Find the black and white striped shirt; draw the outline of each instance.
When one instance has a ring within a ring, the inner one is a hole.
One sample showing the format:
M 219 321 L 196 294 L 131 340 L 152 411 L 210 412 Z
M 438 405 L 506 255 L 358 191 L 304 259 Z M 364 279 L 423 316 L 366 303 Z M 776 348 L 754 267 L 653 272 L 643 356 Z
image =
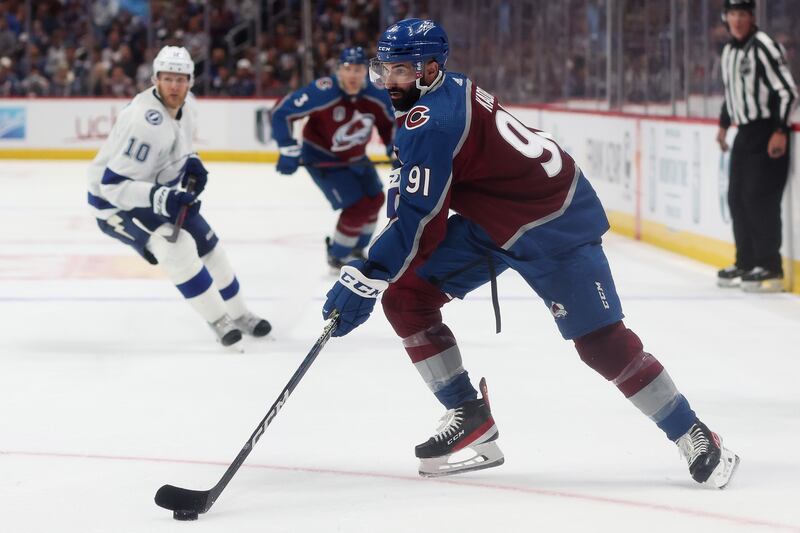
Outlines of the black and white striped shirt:
M 733 40 L 724 46 L 721 58 L 722 78 L 725 90 L 725 100 L 723 104 L 720 119 L 720 126 L 726 128 L 732 123 L 743 125 L 758 120 L 768 119 L 773 121 L 776 128 L 788 129 L 790 116 L 798 96 L 798 91 L 786 62 L 784 48 L 762 31 L 758 30 L 743 42 Z

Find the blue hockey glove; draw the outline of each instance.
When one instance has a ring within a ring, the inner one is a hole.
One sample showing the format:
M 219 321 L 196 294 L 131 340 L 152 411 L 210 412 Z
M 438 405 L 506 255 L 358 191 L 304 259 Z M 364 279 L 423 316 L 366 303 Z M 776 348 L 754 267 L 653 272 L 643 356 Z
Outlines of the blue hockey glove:
M 184 188 L 186 188 L 189 177 L 194 177 L 194 186 L 193 193 L 198 196 L 202 193 L 206 185 L 208 177 L 208 172 L 205 168 L 200 159 L 196 157 L 189 157 L 186 162 L 183 169 L 184 174 L 181 183 Z
M 181 208 L 184 205 L 190 206 L 186 218 L 188 219 L 196 215 L 199 211 L 201 202 L 193 194 L 172 189 L 166 186 L 156 186 L 151 190 L 150 197 L 153 212 L 174 224 L 176 221 Z
M 374 308 L 377 296 L 388 287 L 388 273 L 378 269 L 369 267 L 365 261 L 356 260 L 341 268 L 340 278 L 327 294 L 327 299 L 322 310 L 323 318 L 327 319 L 335 308 L 340 313 L 340 323 L 331 336 L 340 337 L 345 335 L 366 321 Z
M 386 153 L 387 157 L 391 160 L 395 160 L 397 158 L 393 157 L 395 156 L 394 147 L 392 144 L 388 144 L 384 147 L 386 148 Z
M 298 169 L 301 150 L 300 146 L 296 144 L 280 147 L 278 152 L 280 153 L 276 168 L 279 173 L 287 175 L 291 175 Z

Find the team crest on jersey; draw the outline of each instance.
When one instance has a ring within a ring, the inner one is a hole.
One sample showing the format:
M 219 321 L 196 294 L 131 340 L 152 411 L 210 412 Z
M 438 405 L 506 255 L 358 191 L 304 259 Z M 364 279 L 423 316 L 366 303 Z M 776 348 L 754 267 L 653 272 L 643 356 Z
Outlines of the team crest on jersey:
M 153 125 L 157 125 L 161 124 L 163 120 L 163 116 L 161 112 L 154 109 L 150 109 L 145 112 L 145 118 L 147 122 Z
M 332 116 L 334 121 L 336 122 L 340 122 L 344 120 L 346 115 L 346 111 L 344 107 L 342 106 L 337 106 L 333 108 Z
M 427 123 L 430 118 L 428 114 L 431 110 L 427 107 L 422 105 L 413 107 L 407 114 L 405 120 L 405 125 L 406 129 L 411 130 L 420 127 L 426 123 Z
M 319 79 L 315 82 L 316 87 L 320 90 L 325 90 L 329 89 L 333 87 L 333 82 L 332 78 L 328 77 L 324 77 Z
M 373 114 L 363 113 L 356 111 L 351 119 L 336 130 L 332 139 L 331 151 L 336 152 L 342 152 L 357 146 L 366 144 L 371 136 L 375 118 Z
M 551 304 L 550 306 L 551 312 L 556 319 L 562 318 L 566 317 L 568 313 L 563 304 L 551 300 Z

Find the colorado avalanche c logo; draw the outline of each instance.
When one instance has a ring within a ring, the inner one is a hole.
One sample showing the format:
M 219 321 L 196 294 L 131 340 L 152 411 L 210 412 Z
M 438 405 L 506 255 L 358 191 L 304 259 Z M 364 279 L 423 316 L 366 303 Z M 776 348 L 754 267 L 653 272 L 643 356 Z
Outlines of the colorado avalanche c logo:
M 351 119 L 336 130 L 333 136 L 332 141 L 331 151 L 336 152 L 342 152 L 357 146 L 366 144 L 369 140 L 371 136 L 375 118 L 373 114 L 365 114 L 355 111 Z
M 405 125 L 406 129 L 411 130 L 420 127 L 426 123 L 430 118 L 428 114 L 430 110 L 427 106 L 415 106 L 406 114 Z

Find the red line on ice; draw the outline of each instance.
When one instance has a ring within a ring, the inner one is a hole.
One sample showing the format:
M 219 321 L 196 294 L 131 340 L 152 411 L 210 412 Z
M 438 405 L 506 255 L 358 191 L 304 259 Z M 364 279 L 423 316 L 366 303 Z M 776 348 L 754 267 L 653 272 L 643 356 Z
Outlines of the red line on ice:
M 630 500 L 545 489 L 496 484 L 476 481 L 449 479 L 430 479 L 413 476 L 404 476 L 400 475 L 306 467 L 296 467 L 260 464 L 245 464 L 244 467 L 309 473 L 386 479 L 424 483 L 440 483 L 464 487 L 479 488 L 576 500 L 595 503 L 616 505 L 633 508 L 646 509 L 732 523 L 743 526 L 762 526 L 800 533 L 800 526 L 745 517 L 709 512 L 687 508 Z M 116 456 L 97 454 L 88 454 L 0 450 L 0 455 L 5 455 L 123 461 L 220 466 L 228 466 L 229 463 L 214 461 L 130 456 Z

